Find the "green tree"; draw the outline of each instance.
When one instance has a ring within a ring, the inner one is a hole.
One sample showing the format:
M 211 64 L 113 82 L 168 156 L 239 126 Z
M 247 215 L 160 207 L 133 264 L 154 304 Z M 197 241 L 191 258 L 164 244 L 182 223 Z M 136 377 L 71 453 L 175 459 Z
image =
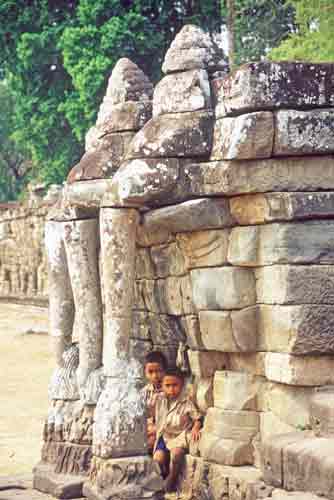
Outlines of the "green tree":
M 229 36 L 233 30 L 233 46 L 234 48 L 232 58 L 234 65 L 238 65 L 244 62 L 258 60 L 267 55 L 270 49 L 280 44 L 294 28 L 294 10 L 293 5 L 287 4 L 285 0 L 222 0 L 222 14 L 229 31 Z M 233 12 L 232 21 L 231 18 L 231 8 Z
M 300 60 L 318 62 L 328 62 L 334 60 L 334 4 L 333 0 L 288 0 L 288 4 L 294 7 L 296 12 L 296 20 L 297 28 L 295 32 L 289 35 L 287 39 L 280 44 L 280 46 L 272 50 L 269 57 L 274 60 Z
M 14 139 L 15 132 L 13 116 L 13 98 L 5 82 L 0 82 L 0 107 L 1 111 L 0 116 L 0 201 L 14 200 L 27 180 L 31 164 L 26 158 L 25 152 L 19 149 Z
M 107 79 L 118 57 L 128 56 L 136 62 L 155 80 L 160 76 L 161 61 L 167 46 L 183 24 L 190 22 L 201 24 L 204 28 L 212 30 L 220 26 L 220 6 L 218 0 L 208 0 L 204 2 L 193 0 L 74 0 L 1 0 L 0 5 L 0 46 L 2 56 L 0 62 L 1 72 L 5 76 L 14 98 L 15 140 L 19 147 L 25 148 L 33 163 L 33 175 L 49 183 L 62 182 L 69 170 L 82 154 L 84 134 L 94 122 L 99 104 L 105 90 Z

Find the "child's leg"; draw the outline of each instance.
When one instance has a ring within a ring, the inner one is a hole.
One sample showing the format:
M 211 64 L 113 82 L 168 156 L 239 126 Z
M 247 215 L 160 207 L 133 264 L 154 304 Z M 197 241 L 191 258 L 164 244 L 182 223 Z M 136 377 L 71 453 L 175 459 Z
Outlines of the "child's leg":
M 169 470 L 169 463 L 170 455 L 168 451 L 164 451 L 160 449 L 160 450 L 155 451 L 154 455 L 153 456 L 153 460 L 157 462 L 160 466 L 161 474 L 164 479 L 167 477 Z
M 186 450 L 180 447 L 178 448 L 174 448 L 170 451 L 171 455 L 170 462 L 170 468 L 168 476 L 166 480 L 165 488 L 167 492 L 171 492 L 176 490 L 176 484 L 182 465 L 184 457 Z

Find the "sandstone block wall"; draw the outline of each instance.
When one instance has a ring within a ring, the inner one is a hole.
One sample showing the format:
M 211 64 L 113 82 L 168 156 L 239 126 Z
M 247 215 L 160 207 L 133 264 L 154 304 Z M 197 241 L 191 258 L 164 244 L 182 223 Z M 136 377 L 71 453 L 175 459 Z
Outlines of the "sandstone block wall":
M 41 200 L 30 206 L 26 203 L 4 204 L 0 205 L 0 299 L 25 301 L 35 303 L 47 304 L 48 298 L 48 283 L 46 254 L 44 242 L 44 225 L 50 206 Z

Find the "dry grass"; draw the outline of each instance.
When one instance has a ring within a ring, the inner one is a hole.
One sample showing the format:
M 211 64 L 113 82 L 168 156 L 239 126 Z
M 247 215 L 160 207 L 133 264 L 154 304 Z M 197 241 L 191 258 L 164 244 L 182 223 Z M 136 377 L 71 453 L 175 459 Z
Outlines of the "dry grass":
M 52 354 L 49 349 L 49 340 L 47 334 L 35 333 L 24 333 L 30 330 L 37 332 L 47 331 L 47 313 L 45 309 L 34 307 L 0 303 L 0 475 L 20 474 L 29 473 L 40 457 L 41 439 L 44 418 L 47 413 L 47 386 L 54 364 Z

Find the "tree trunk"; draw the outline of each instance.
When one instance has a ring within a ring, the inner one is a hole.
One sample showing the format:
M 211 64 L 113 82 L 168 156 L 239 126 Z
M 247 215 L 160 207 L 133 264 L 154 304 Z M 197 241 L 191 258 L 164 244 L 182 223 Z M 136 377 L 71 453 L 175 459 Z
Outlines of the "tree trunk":
M 228 12 L 227 19 L 228 41 L 228 53 L 230 70 L 232 70 L 234 66 L 235 62 L 234 57 L 235 59 L 235 7 L 234 0 L 227 0 L 227 6 Z

